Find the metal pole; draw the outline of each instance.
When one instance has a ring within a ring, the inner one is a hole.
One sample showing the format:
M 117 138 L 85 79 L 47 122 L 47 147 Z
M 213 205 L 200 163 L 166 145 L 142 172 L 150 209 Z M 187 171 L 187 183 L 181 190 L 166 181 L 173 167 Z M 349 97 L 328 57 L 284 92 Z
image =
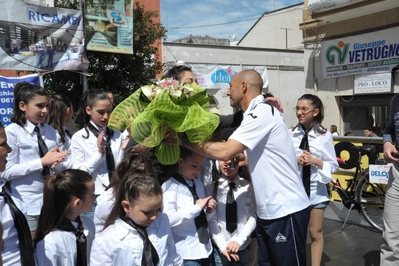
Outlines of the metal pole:
M 281 28 L 279 29 L 284 29 L 285 31 L 285 35 L 286 49 L 288 49 L 288 35 L 287 31 L 289 30 L 293 30 L 289 28 Z
M 81 79 L 83 87 L 83 95 L 88 89 L 88 82 L 86 73 L 88 72 L 84 71 L 79 75 L 81 75 Z M 79 10 L 82 11 L 83 9 L 82 4 L 82 0 L 79 0 Z

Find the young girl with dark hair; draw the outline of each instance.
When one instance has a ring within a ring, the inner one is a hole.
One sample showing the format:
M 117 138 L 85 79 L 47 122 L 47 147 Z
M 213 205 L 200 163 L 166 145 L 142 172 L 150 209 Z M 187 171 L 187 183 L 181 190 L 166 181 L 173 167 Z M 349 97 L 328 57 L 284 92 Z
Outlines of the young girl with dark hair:
M 186 148 L 180 147 L 180 157 L 175 166 L 176 170 L 171 177 L 162 184 L 162 188 L 164 192 L 163 207 L 163 212 L 168 215 L 172 229 L 173 236 L 176 243 L 176 247 L 177 251 L 184 260 L 184 264 L 197 265 L 204 265 L 208 266 L 212 265 L 213 258 L 212 253 L 213 250 L 208 229 L 208 218 L 206 213 L 210 214 L 216 209 L 216 202 L 211 196 L 206 197 L 205 189 L 203 183 L 195 177 L 200 172 L 202 164 L 204 163 L 205 157 L 194 152 Z
M 305 188 L 310 200 L 311 209 L 309 225 L 309 229 L 311 240 L 311 261 L 313 266 L 320 265 L 323 252 L 323 231 L 322 229 L 325 209 L 329 203 L 329 198 L 326 184 L 332 180 L 332 174 L 338 170 L 338 164 L 336 158 L 333 140 L 330 132 L 321 125 L 324 117 L 324 107 L 322 101 L 317 96 L 309 94 L 305 94 L 298 99 L 295 109 L 298 120 L 298 125 L 292 129 L 291 134 L 296 153 L 298 165 L 301 172 Z
M 112 109 L 112 104 L 107 93 L 100 90 L 91 90 L 86 93 L 83 99 L 83 104 L 77 114 L 76 123 L 80 130 L 73 135 L 72 139 L 71 148 L 73 168 L 82 170 L 87 172 L 93 177 L 95 184 L 95 192 L 96 196 L 102 194 L 109 185 L 113 173 L 116 167 L 123 157 L 123 152 L 122 147 L 123 141 L 123 137 L 120 131 L 114 131 L 108 128 L 107 125 Z M 96 201 L 93 206 L 93 210 L 88 214 L 93 221 L 94 211 L 96 205 Z
M 131 152 L 119 163 L 113 175 L 110 185 L 103 194 L 100 195 L 97 199 L 97 206 L 95 210 L 94 217 L 94 222 L 96 229 L 96 237 L 103 231 L 105 222 L 111 210 L 116 198 L 118 194 L 118 189 L 120 189 L 120 184 L 121 184 L 127 181 L 123 179 L 129 177 L 131 172 L 137 173 L 141 173 L 149 175 L 154 176 L 154 169 L 151 161 L 146 157 L 141 155 L 136 152 Z
M 63 150 L 69 150 L 71 143 L 71 134 L 67 129 L 65 125 L 72 119 L 73 115 L 73 106 L 71 100 L 67 96 L 60 94 L 50 97 L 48 106 L 49 112 L 46 117 L 45 122 L 53 127 L 57 132 L 57 137 L 59 137 L 60 141 L 63 145 L 61 148 Z
M 141 265 L 145 266 L 160 265 L 182 265 L 182 261 L 176 250 L 175 244 L 172 237 L 169 221 L 167 216 L 159 211 L 162 205 L 162 190 L 156 178 L 145 173 L 137 172 L 133 169 L 120 179 L 123 180 L 115 190 L 115 203 L 105 224 L 105 229 L 95 240 L 92 248 L 90 266 L 119 265 Z
M 250 251 L 251 233 L 256 229 L 256 209 L 253 189 L 250 181 L 244 179 L 240 174 L 240 168 L 233 160 L 223 161 L 218 160 L 216 163 L 218 167 L 220 175 L 214 182 L 205 187 L 208 195 L 212 195 L 218 201 L 218 206 L 212 218 L 209 222 L 209 230 L 212 236 L 213 241 L 216 245 L 214 249 L 216 266 L 227 265 L 245 266 L 249 259 Z
M 94 191 L 94 183 L 92 177 L 87 173 L 83 171 L 74 169 L 70 169 L 56 175 L 47 177 L 44 184 L 44 202 L 41 212 L 36 236 L 34 242 L 36 249 L 36 254 L 39 265 L 55 265 L 87 266 L 88 264 L 91 247 L 92 242 L 94 238 L 95 229 L 92 221 L 88 218 L 80 215 L 91 210 L 95 198 Z
M 59 172 L 66 168 L 64 162 L 68 152 L 59 150 L 60 143 L 57 142 L 56 131 L 50 126 L 44 123 L 44 121 L 48 113 L 48 94 L 42 87 L 25 82 L 16 83 L 14 90 L 14 102 L 13 113 L 11 119 L 13 123 L 6 127 L 6 131 L 8 142 L 12 150 L 8 155 L 6 170 L 0 175 L 7 180 L 12 182 L 29 208 L 27 209 L 28 215 L 28 223 L 33 237 L 36 229 L 42 203 L 43 183 L 43 176 Z
M 46 117 L 45 122 L 51 126 L 56 130 L 58 142 L 61 143 L 60 150 L 66 151 L 70 152 L 71 140 L 71 135 L 65 125 L 72 119 L 73 113 L 73 106 L 71 100 L 67 96 L 59 94 L 50 97 L 48 107 L 49 111 Z M 72 156 L 69 154 L 66 159 L 65 164 L 66 168 L 72 168 Z

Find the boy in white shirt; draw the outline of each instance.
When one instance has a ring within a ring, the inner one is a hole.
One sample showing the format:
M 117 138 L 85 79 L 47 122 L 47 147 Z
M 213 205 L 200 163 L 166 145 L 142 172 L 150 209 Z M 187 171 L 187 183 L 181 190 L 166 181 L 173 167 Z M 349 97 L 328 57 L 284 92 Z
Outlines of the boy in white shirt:
M 213 240 L 216 245 L 214 252 L 216 265 L 240 265 L 245 266 L 249 255 L 249 245 L 251 241 L 251 234 L 254 230 L 256 226 L 256 210 L 254 194 L 252 184 L 238 175 L 239 167 L 235 167 L 231 160 L 226 161 L 217 161 L 215 162 L 219 167 L 221 175 L 219 179 L 206 187 L 207 193 L 217 199 L 218 204 L 215 214 L 209 222 L 209 229 Z M 236 203 L 236 222 L 231 230 L 227 224 L 227 215 L 232 215 L 226 212 L 228 208 L 229 196 L 230 187 L 236 187 L 231 189 Z

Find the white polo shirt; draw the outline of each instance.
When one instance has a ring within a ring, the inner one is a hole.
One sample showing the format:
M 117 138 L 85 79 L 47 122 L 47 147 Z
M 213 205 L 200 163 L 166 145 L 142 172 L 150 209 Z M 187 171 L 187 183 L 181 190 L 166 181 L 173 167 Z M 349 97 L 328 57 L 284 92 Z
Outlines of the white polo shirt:
M 267 220 L 280 218 L 307 208 L 309 205 L 309 200 L 302 183 L 301 177 L 299 176 L 295 152 L 289 131 L 284 122 L 278 110 L 270 105 L 263 103 L 264 97 L 261 94 L 251 101 L 243 116 L 243 120 L 240 126 L 229 138 L 239 142 L 245 146 L 248 158 L 248 166 L 251 174 L 255 196 L 258 217 Z

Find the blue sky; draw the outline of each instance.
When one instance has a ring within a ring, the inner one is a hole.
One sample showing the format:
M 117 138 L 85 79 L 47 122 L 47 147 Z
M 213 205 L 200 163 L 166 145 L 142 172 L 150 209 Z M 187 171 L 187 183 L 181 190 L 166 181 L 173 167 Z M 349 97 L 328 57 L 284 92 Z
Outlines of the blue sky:
M 199 1 L 179 0 L 161 0 L 161 23 L 168 31 L 167 41 L 172 41 L 181 38 L 189 36 L 190 34 L 203 36 L 208 35 L 215 38 L 231 38 L 235 35 L 237 41 L 245 35 L 245 34 L 264 12 L 268 12 L 304 2 L 299 0 L 203 0 Z

